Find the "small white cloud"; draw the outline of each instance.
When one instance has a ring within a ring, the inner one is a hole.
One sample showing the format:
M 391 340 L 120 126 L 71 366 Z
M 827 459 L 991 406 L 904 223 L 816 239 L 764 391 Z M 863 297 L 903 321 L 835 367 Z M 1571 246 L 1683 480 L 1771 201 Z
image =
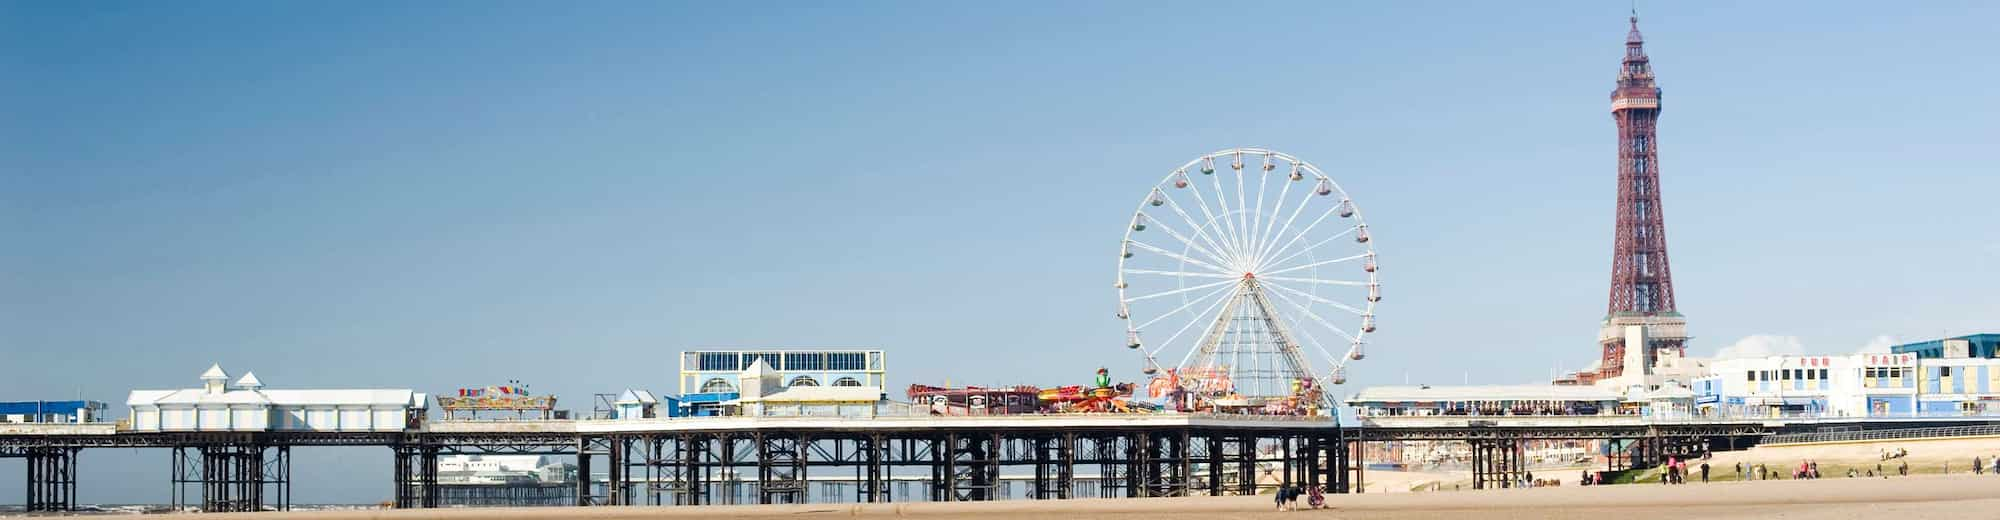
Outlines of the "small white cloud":
M 1713 357 L 1719 359 L 1759 358 L 1780 355 L 1803 355 L 1805 351 L 1802 341 L 1798 337 L 1767 334 L 1758 334 L 1745 337 L 1732 344 L 1719 349 Z
M 1892 346 L 1900 343 L 1895 337 L 1887 335 L 1880 335 L 1873 338 L 1856 353 L 1890 353 Z

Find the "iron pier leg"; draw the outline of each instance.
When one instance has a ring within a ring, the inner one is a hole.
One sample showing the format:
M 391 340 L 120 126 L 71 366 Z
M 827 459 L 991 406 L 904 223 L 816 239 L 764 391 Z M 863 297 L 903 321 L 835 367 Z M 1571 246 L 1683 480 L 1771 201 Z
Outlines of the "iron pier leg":
M 67 447 L 42 447 L 29 449 L 26 455 L 25 506 L 26 512 L 53 512 L 74 510 L 76 503 L 76 459 L 81 448 Z
M 590 439 L 579 437 L 577 445 L 577 456 L 576 506 L 591 506 L 592 486 L 592 480 L 590 464 L 591 455 L 589 449 Z

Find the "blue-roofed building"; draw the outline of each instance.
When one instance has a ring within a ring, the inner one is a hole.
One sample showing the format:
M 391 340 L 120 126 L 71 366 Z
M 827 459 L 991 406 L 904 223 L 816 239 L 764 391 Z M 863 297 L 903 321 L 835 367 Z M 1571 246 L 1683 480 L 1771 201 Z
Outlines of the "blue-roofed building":
M 1912 353 L 1925 359 L 1978 358 L 2000 358 L 2000 333 L 1983 333 L 1893 346 L 1890 352 L 1899 354 Z
M 96 422 L 102 420 L 104 411 L 108 406 L 105 402 L 84 400 L 72 400 L 68 401 L 36 401 L 0 402 L 0 422 L 9 423 L 77 423 Z

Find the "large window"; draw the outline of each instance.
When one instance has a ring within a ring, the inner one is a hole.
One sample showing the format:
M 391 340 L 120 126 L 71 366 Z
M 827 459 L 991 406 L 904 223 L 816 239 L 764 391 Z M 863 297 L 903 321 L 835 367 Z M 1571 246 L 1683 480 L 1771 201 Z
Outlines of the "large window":
M 779 370 L 783 370 L 782 361 L 778 353 L 772 352 L 753 352 L 751 353 L 743 353 L 741 361 L 741 369 L 746 369 L 756 361 L 761 359 L 773 369 Z
M 695 356 L 695 370 L 708 371 L 729 371 L 740 370 L 737 353 L 731 352 L 697 352 Z
M 838 371 L 858 371 L 867 369 L 866 353 L 858 352 L 839 352 L 828 354 L 829 364 L 828 369 Z
M 791 380 L 787 387 L 815 387 L 820 386 L 817 380 L 809 376 L 800 376 Z
M 835 380 L 832 385 L 838 387 L 857 387 L 862 386 L 859 381 L 851 377 L 842 377 Z
M 793 352 L 784 354 L 785 363 L 782 369 L 789 371 L 816 371 L 825 369 L 825 360 L 822 353 L 814 352 Z
M 700 392 L 705 393 L 721 393 L 736 392 L 735 387 L 726 380 L 722 378 L 711 378 L 703 383 L 700 388 Z

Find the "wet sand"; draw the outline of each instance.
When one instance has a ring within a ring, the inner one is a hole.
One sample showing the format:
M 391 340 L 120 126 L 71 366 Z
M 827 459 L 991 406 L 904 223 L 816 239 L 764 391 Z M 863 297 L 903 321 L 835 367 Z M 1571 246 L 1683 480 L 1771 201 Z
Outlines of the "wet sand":
M 1647 484 L 1615 486 L 1329 496 L 1330 509 L 1274 512 L 1271 497 L 1213 497 L 849 505 L 458 509 L 195 515 L 183 518 L 334 519 L 531 519 L 686 519 L 709 518 L 752 519 L 887 518 L 1049 519 L 1054 520 L 1111 519 L 1240 519 L 1265 518 L 1414 519 L 1443 518 L 1516 519 L 1613 519 L 1617 520 L 1810 518 L 1817 520 L 1863 519 L 2000 518 L 2000 476 L 1955 475 L 1865 479 L 1834 478 L 1810 481 L 1723 482 L 1674 486 Z

